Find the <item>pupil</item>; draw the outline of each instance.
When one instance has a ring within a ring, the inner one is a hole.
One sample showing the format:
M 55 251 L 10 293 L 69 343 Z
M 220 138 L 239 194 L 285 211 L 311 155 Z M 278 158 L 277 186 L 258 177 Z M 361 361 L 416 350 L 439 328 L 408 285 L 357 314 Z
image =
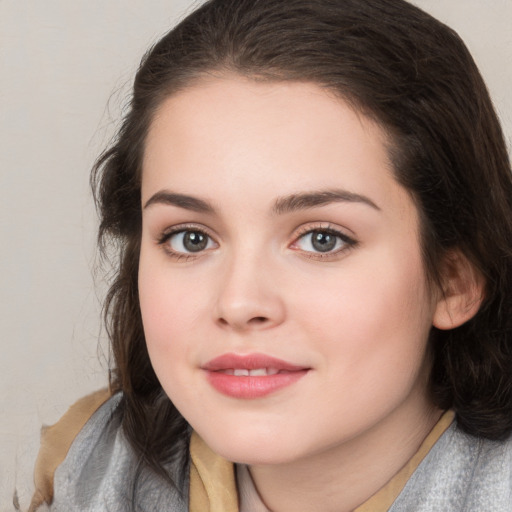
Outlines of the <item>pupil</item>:
M 336 237 L 329 233 L 323 232 L 314 232 L 312 235 L 312 244 L 315 249 L 320 252 L 327 252 L 331 250 L 335 247 L 336 243 Z
M 205 235 L 199 232 L 195 232 L 186 232 L 184 236 L 183 242 L 184 246 L 188 251 L 193 252 L 197 252 L 205 249 L 207 243 L 207 239 Z

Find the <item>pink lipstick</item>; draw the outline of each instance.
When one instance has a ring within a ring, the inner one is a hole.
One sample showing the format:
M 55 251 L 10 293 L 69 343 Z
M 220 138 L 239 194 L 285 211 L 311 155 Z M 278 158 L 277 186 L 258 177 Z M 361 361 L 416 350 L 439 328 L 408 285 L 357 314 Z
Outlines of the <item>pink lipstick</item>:
M 245 399 L 253 399 L 263 397 L 296 382 L 308 372 L 309 368 L 294 365 L 285 361 L 262 354 L 254 353 L 246 355 L 225 354 L 211 360 L 201 368 L 206 372 L 209 383 L 219 392 L 230 397 Z

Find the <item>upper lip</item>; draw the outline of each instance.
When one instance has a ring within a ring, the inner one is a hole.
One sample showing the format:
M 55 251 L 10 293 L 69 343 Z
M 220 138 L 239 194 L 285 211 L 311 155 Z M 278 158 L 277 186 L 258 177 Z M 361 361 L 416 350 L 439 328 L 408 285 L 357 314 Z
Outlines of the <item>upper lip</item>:
M 308 369 L 307 367 L 295 365 L 283 360 L 260 353 L 255 353 L 243 355 L 228 353 L 217 357 L 211 360 L 202 366 L 202 369 L 210 371 L 220 371 L 230 369 L 244 369 L 251 370 L 263 368 L 274 368 L 279 370 L 292 371 L 298 371 Z

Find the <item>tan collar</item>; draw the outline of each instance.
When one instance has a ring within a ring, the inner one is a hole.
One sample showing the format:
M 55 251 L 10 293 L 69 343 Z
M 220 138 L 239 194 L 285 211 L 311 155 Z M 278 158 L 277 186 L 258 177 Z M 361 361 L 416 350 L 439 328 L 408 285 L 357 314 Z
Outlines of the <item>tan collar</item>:
M 213 452 L 194 431 L 191 436 L 190 447 L 191 463 L 190 474 L 189 512 L 238 512 L 238 498 L 236 486 L 234 465 Z
M 191 439 L 190 448 L 191 458 L 190 481 L 190 512 L 239 512 L 234 465 L 214 453 L 198 435 L 194 432 Z M 386 512 L 401 492 L 412 474 L 440 437 L 450 425 L 455 417 L 453 411 L 446 411 L 423 442 L 417 452 L 401 470 L 382 488 L 368 500 L 353 512 Z

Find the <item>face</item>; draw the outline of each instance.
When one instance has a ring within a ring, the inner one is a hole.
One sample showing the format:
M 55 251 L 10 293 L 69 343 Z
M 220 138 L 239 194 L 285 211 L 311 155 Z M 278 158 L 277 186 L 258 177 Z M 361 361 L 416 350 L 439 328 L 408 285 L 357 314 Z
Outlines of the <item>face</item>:
M 394 179 L 386 147 L 386 136 L 377 125 L 316 85 L 301 83 L 257 83 L 241 78 L 220 78 L 201 82 L 167 99 L 159 108 L 148 135 L 143 166 L 142 191 L 143 225 L 139 275 L 140 302 L 149 355 L 163 388 L 186 419 L 215 451 L 231 460 L 255 464 L 274 464 L 302 459 L 357 442 L 368 434 L 416 419 L 429 404 L 426 391 L 426 344 L 436 304 L 427 288 L 420 252 L 418 213 L 410 196 Z

